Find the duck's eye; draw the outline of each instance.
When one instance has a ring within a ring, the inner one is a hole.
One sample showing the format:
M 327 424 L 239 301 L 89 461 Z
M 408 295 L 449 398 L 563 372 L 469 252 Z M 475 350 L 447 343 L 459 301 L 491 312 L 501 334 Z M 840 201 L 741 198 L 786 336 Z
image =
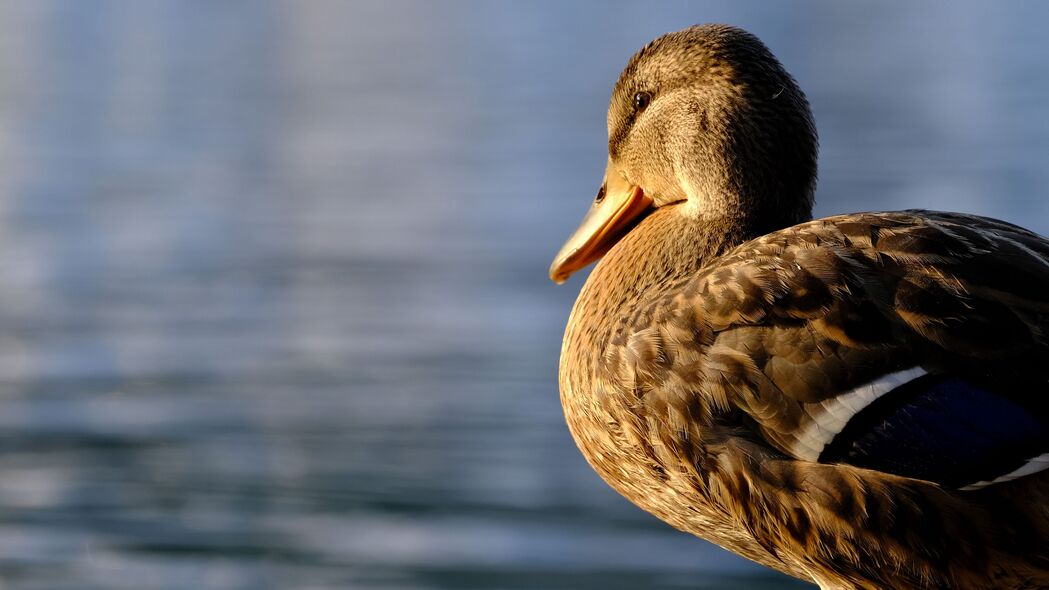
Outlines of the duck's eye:
M 651 100 L 651 94 L 647 92 L 639 92 L 634 95 L 633 102 L 634 109 L 638 112 L 642 110 L 647 107 Z

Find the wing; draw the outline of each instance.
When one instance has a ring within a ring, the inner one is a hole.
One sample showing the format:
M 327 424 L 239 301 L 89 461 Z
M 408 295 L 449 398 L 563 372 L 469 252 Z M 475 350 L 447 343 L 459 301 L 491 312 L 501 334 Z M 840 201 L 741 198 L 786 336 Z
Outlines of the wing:
M 1049 468 L 1049 348 L 1044 330 L 1049 326 L 1049 241 L 1017 226 L 975 216 L 919 211 L 846 215 L 814 221 L 743 244 L 687 280 L 681 281 L 632 319 L 608 369 L 627 374 L 652 412 L 674 430 L 697 438 L 723 436 L 746 437 L 796 459 L 821 463 L 845 464 L 970 490 Z

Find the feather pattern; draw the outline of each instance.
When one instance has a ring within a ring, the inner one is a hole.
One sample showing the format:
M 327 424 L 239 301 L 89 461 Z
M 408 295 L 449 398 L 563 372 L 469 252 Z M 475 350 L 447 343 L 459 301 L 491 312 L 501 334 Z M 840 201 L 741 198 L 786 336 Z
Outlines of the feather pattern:
M 860 453 L 827 455 L 837 436 L 846 433 L 860 441 L 866 432 L 850 433 L 849 424 L 896 390 L 935 374 L 1000 385 L 979 395 L 1038 422 L 1049 407 L 1049 345 L 1040 326 L 1049 325 L 1049 307 L 1040 295 L 1049 291 L 1049 242 L 1033 233 L 1002 222 L 969 215 L 923 211 L 851 214 L 809 222 L 749 241 L 687 271 L 677 272 L 641 291 L 632 286 L 645 282 L 626 273 L 648 273 L 649 266 L 624 264 L 639 249 L 661 249 L 661 240 L 693 239 L 670 211 L 655 211 L 605 257 L 582 292 L 567 333 L 561 385 L 569 425 L 591 463 L 611 484 L 638 504 L 685 530 L 693 530 L 748 557 L 802 577 L 819 579 L 820 572 L 868 580 L 869 586 L 965 587 L 964 575 L 986 582 L 993 573 L 968 571 L 956 563 L 984 564 L 977 555 L 1006 552 L 1023 538 L 1046 560 L 1015 567 L 1049 571 L 1049 513 L 1033 519 L 1024 506 L 1034 497 L 1049 502 L 1042 477 L 1049 445 L 1002 463 L 997 471 L 949 472 L 945 482 L 955 493 L 880 456 L 904 457 L 914 430 L 893 429 L 895 447 L 870 442 Z M 922 464 L 959 463 L 951 454 L 967 430 L 945 445 L 925 445 Z M 896 574 L 863 562 L 872 553 L 894 565 Z M 995 455 L 1004 439 L 990 437 L 983 452 Z M 572 391 L 588 387 L 596 393 L 578 401 Z M 704 515 L 681 510 L 681 506 L 708 506 Z M 1028 479 L 1031 485 L 1004 489 Z
M 834 440 L 850 421 L 854 417 L 873 402 L 897 387 L 925 374 L 924 370 L 918 367 L 913 367 L 905 370 L 888 374 L 841 394 L 814 404 L 802 404 L 809 419 L 798 426 L 798 431 L 793 435 L 797 441 L 786 450 L 798 459 L 818 460 L 827 444 Z
M 945 374 L 928 374 L 896 386 L 855 416 L 835 439 L 822 450 L 818 460 L 825 462 L 842 462 L 863 467 L 936 482 L 942 485 L 965 490 L 977 489 L 1035 473 L 1047 465 L 1032 456 L 1049 450 L 1049 425 L 1044 418 L 1008 397 L 1009 390 L 1001 391 L 994 385 L 979 385 Z
M 1020 467 L 1013 471 L 989 481 L 982 480 L 960 488 L 967 491 L 976 490 L 998 483 L 1009 481 L 1049 469 L 1049 453 L 1044 453 L 1027 461 Z

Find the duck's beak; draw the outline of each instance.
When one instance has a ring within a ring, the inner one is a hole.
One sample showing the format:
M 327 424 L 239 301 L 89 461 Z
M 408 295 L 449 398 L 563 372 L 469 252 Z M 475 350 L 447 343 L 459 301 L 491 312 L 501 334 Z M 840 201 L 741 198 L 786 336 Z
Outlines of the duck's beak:
M 630 184 L 610 161 L 604 182 L 591 208 L 575 231 L 557 254 L 549 270 L 549 276 L 557 284 L 563 283 L 576 271 L 599 259 L 641 219 L 643 213 L 649 210 L 653 202 L 640 187 Z

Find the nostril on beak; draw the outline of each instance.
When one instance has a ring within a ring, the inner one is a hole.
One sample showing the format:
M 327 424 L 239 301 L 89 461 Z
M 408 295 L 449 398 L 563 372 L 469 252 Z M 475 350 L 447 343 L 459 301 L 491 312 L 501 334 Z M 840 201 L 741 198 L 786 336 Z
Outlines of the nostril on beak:
M 595 198 L 594 202 L 597 204 L 601 203 L 604 199 L 606 194 L 606 185 L 602 184 Z

